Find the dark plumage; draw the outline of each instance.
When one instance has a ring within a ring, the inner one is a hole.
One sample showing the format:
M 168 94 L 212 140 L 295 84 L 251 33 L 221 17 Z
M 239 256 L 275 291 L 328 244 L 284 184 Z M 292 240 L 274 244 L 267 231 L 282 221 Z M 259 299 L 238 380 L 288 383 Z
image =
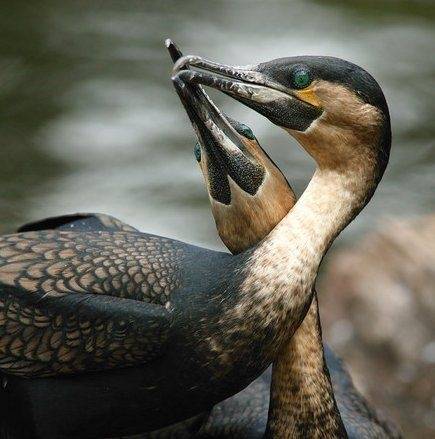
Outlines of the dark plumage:
M 206 330 L 217 324 L 211 317 L 203 326 L 191 303 L 197 303 L 200 317 L 207 296 L 204 292 L 212 281 L 204 272 L 208 263 L 212 262 L 217 272 L 226 277 L 223 267 L 230 256 L 222 253 L 211 252 L 164 238 L 129 232 L 106 232 L 35 231 L 2 237 L 0 241 L 0 273 L 1 287 L 0 306 L 2 311 L 0 368 L 5 373 L 29 377 L 107 369 L 145 363 L 137 372 L 135 393 L 141 401 L 141 430 L 163 426 L 170 421 L 181 419 L 201 411 L 212 403 L 221 399 L 220 391 L 244 386 L 232 378 L 221 388 L 214 387 L 207 397 L 201 383 L 208 388 L 209 378 L 219 380 L 218 374 L 220 361 L 214 362 L 202 345 Z M 35 393 L 42 392 L 47 384 L 52 390 L 45 400 L 54 398 L 51 416 L 56 416 L 56 409 L 64 413 L 68 402 L 56 403 L 55 386 L 59 385 L 71 397 L 75 406 L 80 398 L 74 398 L 74 381 L 65 377 L 63 384 L 59 378 L 54 385 L 49 381 L 34 381 Z M 89 377 L 90 390 L 97 388 L 99 382 L 107 389 L 114 389 L 122 413 L 122 398 L 118 393 L 116 372 L 107 376 Z M 175 328 L 179 328 L 176 335 L 180 343 L 195 344 L 206 357 L 198 356 L 166 347 L 168 340 L 174 340 Z M 100 435 L 112 434 L 129 423 L 119 414 L 115 420 L 103 423 Z M 96 417 L 96 413 L 80 414 L 80 419 L 90 430 L 86 435 L 93 435 L 98 432 L 88 416 Z M 214 307 L 218 316 L 221 300 L 215 305 L 213 298 L 224 297 L 219 294 L 207 297 L 211 304 L 205 308 L 211 311 Z M 189 400 L 181 395 L 186 391 L 195 396 L 196 404 L 180 406 L 180 402 Z M 42 423 L 36 426 L 42 430 L 34 436 L 49 437 L 53 434 L 44 430 L 46 426 Z M 179 274 L 189 267 L 194 267 L 194 273 L 183 277 Z M 81 411 L 76 408 L 71 412 L 70 423 L 74 423 L 74 412 Z M 13 391 L 14 379 L 10 379 L 7 389 Z M 181 308 L 188 310 L 187 318 L 182 317 Z M 163 354 L 164 362 L 158 367 L 156 363 Z M 134 421 L 130 427 L 132 432 L 138 431 Z M 179 402 L 175 403 L 177 388 L 180 393 Z M 168 312 L 169 305 L 179 312 Z M 110 398 L 110 391 L 104 396 L 116 405 Z M 170 293 L 175 291 L 177 296 L 170 299 Z M 163 365 L 167 361 L 174 364 L 170 367 Z M 92 409 L 97 413 L 104 405 Z M 44 411 L 44 405 L 36 408 Z M 116 383 L 111 387 L 111 378 Z M 133 414 L 123 413 L 128 418 Z M 193 369 L 198 373 L 187 373 Z M 62 429 L 69 430 L 64 423 Z
M 119 430 L 123 432 L 138 431 L 136 424 L 137 415 L 144 392 L 136 393 L 143 383 L 140 368 L 127 368 L 118 370 L 112 374 L 80 374 L 70 378 L 58 377 L 27 379 L 3 374 L 0 395 L 0 409 L 2 413 L 0 420 L 0 437 L 8 438 L 37 437 L 43 438 L 74 437 L 103 437 Z M 87 232 L 112 232 L 134 231 L 139 233 L 135 228 L 109 215 L 99 214 L 80 213 L 49 218 L 26 224 L 17 230 L 21 232 L 48 230 Z M 197 431 L 206 414 L 159 431 L 162 437 L 189 436 Z M 116 328 L 113 324 L 111 328 L 127 348 L 135 350 L 140 348 L 140 342 L 132 339 L 129 347 L 125 339 L 129 331 L 134 331 L 135 325 L 130 319 L 141 312 L 139 303 L 139 309 L 134 309 L 133 315 L 126 315 L 130 320 L 128 328 Z M 69 350 L 71 342 L 68 332 L 68 321 L 60 341 L 65 342 L 52 351 L 55 355 L 59 348 Z M 108 313 L 103 309 L 93 308 L 92 319 L 103 322 Z M 129 311 L 130 305 L 113 311 L 112 318 L 117 319 Z M 99 340 L 103 349 L 107 345 L 105 339 L 100 336 Z M 117 406 L 119 410 L 116 417 L 109 416 Z M 84 337 L 95 336 L 95 330 Z M 101 355 L 101 361 L 105 360 L 105 356 Z
M 80 434 L 92 434 L 92 428 L 96 435 L 110 419 L 106 416 L 112 412 L 110 395 L 121 400 L 126 411 L 140 404 L 140 398 L 135 398 L 135 390 L 140 383 L 136 369 L 129 368 L 120 370 L 106 382 L 107 374 L 84 374 L 68 378 L 21 379 L 10 376 L 3 376 L 0 394 L 0 405 L 3 423 L 0 437 L 26 437 L 30 432 L 38 437 L 60 437 L 62 431 L 73 436 Z M 216 405 L 211 412 L 150 434 L 141 435 L 139 439 L 165 439 L 177 437 L 226 438 L 254 439 L 263 437 L 266 428 L 269 403 L 272 369 L 270 368 L 240 393 Z M 349 437 L 357 439 L 375 437 L 380 437 L 387 432 L 390 437 L 401 437 L 394 427 L 373 410 L 354 387 L 350 376 L 339 358 L 325 344 L 325 360 L 330 373 L 337 402 Z M 96 214 L 77 214 L 51 218 L 22 226 L 20 229 L 36 231 L 38 227 L 47 230 L 51 227 L 61 230 L 100 231 L 117 231 L 134 228 L 108 215 Z M 85 423 L 92 421 L 89 431 Z M 200 431 L 195 433 L 202 424 Z
M 49 376 L 54 374 L 106 369 L 145 362 L 158 356 L 169 335 L 170 318 L 165 307 L 170 295 L 180 284 L 173 261 L 183 255 L 183 250 L 169 241 L 148 235 L 141 237 L 125 232 L 76 232 L 36 231 L 2 237 L 0 244 L 0 278 L 3 283 L 0 304 L 3 321 L 0 344 L 1 349 L 0 368 L 7 373 L 26 376 Z

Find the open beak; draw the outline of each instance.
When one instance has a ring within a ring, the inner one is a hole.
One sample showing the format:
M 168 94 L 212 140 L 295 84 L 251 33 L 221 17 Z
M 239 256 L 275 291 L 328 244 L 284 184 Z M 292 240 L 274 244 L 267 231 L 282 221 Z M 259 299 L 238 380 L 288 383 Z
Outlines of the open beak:
M 284 128 L 300 131 L 305 131 L 322 112 L 321 108 L 300 98 L 297 91 L 290 89 L 273 78 L 273 71 L 264 69 L 261 64 L 257 66 L 237 67 L 229 66 L 209 61 L 197 56 L 185 56 L 178 59 L 173 70 L 174 77 L 191 84 L 202 84 L 222 91 L 268 118 L 273 123 Z M 199 70 L 185 70 L 189 66 Z
M 221 172 L 230 177 L 244 191 L 254 195 L 264 178 L 265 172 L 264 168 L 246 153 L 245 139 L 233 127 L 226 117 L 215 105 L 208 96 L 198 84 L 187 82 L 181 74 L 190 70 L 184 70 L 172 77 L 173 84 L 188 115 L 201 145 L 208 157 L 209 173 L 216 174 L 216 167 L 220 168 Z M 166 45 L 173 60 L 182 54 L 173 43 L 167 40 Z M 182 67 L 186 69 L 187 65 Z

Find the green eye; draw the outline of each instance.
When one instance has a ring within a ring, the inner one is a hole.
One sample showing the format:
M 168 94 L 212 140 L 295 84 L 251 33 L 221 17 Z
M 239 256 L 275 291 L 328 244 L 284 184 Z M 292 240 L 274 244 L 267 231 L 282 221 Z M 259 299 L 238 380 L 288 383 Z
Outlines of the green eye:
M 237 131 L 245 137 L 252 140 L 255 140 L 255 137 L 253 131 L 246 125 L 242 123 L 239 123 L 239 125 Z
M 294 73 L 293 81 L 296 88 L 301 89 L 307 87 L 311 82 L 311 77 L 309 71 L 303 68 L 296 70 Z
M 201 160 L 201 148 L 199 143 L 196 143 L 194 149 L 194 154 L 197 161 L 200 162 Z

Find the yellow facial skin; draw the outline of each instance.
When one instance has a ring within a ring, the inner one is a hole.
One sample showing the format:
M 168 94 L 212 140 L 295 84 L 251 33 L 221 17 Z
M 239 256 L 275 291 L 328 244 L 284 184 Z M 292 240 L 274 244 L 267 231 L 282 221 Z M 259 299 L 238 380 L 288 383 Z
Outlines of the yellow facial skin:
M 364 162 L 375 160 L 375 152 L 370 150 L 370 145 L 376 144 L 375 140 L 380 134 L 379 129 L 383 122 L 381 113 L 376 107 L 364 102 L 352 91 L 341 85 L 321 80 L 316 80 L 308 88 L 294 92 L 295 96 L 302 100 L 323 110 L 322 115 L 305 131 L 286 130 L 296 138 L 307 151 L 315 160 L 320 168 L 327 169 L 355 169 L 364 166 Z
M 321 107 L 321 104 L 319 99 L 313 86 L 311 85 L 305 89 L 296 91 L 294 93 L 295 96 L 302 101 L 306 102 L 316 107 Z

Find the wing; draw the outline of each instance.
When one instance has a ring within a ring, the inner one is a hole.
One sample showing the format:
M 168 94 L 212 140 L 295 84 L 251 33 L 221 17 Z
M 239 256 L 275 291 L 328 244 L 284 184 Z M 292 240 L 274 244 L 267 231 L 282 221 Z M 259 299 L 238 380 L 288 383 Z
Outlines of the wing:
M 109 296 L 98 296 L 90 294 L 68 295 L 56 299 L 47 297 L 40 301 L 31 300 L 27 297 L 17 297 L 14 291 L 7 288 L 2 290 L 0 301 L 0 368 L 3 372 L 28 377 L 39 377 L 59 374 L 108 369 L 144 363 L 153 359 L 160 355 L 168 336 L 169 328 L 169 315 L 165 309 L 157 305 Z
M 78 213 L 73 214 L 51 217 L 26 224 L 18 228 L 17 232 L 24 232 L 46 230 L 59 230 L 82 231 L 114 231 L 137 232 L 139 231 L 131 226 L 112 216 L 98 213 Z
M 121 232 L 73 232 L 41 231 L 5 236 L 0 239 L 0 369 L 25 376 L 40 376 L 111 368 L 146 362 L 158 355 L 164 346 L 170 324 L 169 314 L 164 307 L 169 305 L 170 293 L 180 285 L 176 262 L 183 257 L 182 243 L 150 235 Z
M 110 232 L 87 232 L 81 233 L 57 231 L 42 231 L 21 234 L 9 235 L 0 238 L 0 284 L 12 286 L 21 291 L 38 296 L 44 295 L 57 296 L 73 293 L 88 293 L 114 296 L 149 302 L 164 305 L 168 302 L 170 293 L 179 285 L 180 280 L 175 269 L 178 263 L 183 257 L 182 243 L 168 239 L 140 233 Z

